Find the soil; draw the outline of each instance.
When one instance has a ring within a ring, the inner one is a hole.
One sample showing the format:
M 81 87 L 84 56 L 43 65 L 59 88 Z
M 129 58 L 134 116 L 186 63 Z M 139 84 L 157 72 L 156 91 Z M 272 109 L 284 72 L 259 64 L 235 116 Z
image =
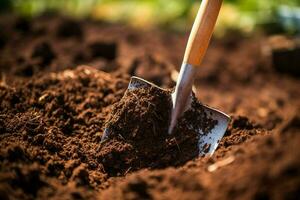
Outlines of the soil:
M 132 171 L 143 168 L 164 168 L 170 166 L 179 166 L 192 159 L 197 157 L 199 153 L 198 142 L 200 135 L 196 130 L 202 129 L 202 133 L 206 134 L 212 130 L 217 122 L 206 115 L 201 104 L 193 98 L 191 107 L 178 121 L 178 123 L 173 132 L 172 135 L 168 134 L 168 129 L 170 122 L 172 100 L 171 102 L 171 90 L 163 90 L 153 85 L 148 88 L 139 88 L 127 91 L 119 102 L 115 104 L 107 121 L 106 126 L 106 133 L 104 136 L 103 149 L 109 149 L 109 151 L 105 151 L 102 161 L 106 172 L 116 175 L 121 172 L 128 172 L 129 168 Z M 111 152 L 111 148 L 114 144 L 119 150 L 116 155 Z M 120 148 L 120 141 L 126 145 L 130 146 L 130 148 Z M 121 163 L 116 165 L 116 161 Z M 126 155 L 125 158 L 122 156 L 119 155 Z
M 202 67 L 199 72 L 196 84 L 196 97 L 202 102 L 230 114 L 232 120 L 213 157 L 197 157 L 197 135 L 180 123 L 173 135 L 167 135 L 167 126 L 169 119 L 169 90 L 161 91 L 154 88 L 125 92 L 132 75 L 140 76 L 164 88 L 172 88 L 174 84 L 173 77 L 180 65 L 188 34 L 174 33 L 156 30 L 146 31 L 135 30 L 129 27 L 85 20 L 81 21 L 47 14 L 31 20 L 4 14 L 0 19 L 0 139 L 0 199 L 298 199 L 300 195 L 300 167 L 298 147 L 300 143 L 299 132 L 300 128 L 299 79 L 272 68 L 271 61 L 262 51 L 266 37 L 262 35 L 245 38 L 232 33 L 223 39 L 213 39 Z M 195 120 L 195 115 L 199 117 L 206 123 L 209 118 L 198 113 L 185 113 L 182 119 Z M 101 141 L 105 128 L 112 130 L 107 141 Z M 198 103 L 194 105 L 198 111 L 202 107 Z M 207 131 L 215 123 L 210 121 Z

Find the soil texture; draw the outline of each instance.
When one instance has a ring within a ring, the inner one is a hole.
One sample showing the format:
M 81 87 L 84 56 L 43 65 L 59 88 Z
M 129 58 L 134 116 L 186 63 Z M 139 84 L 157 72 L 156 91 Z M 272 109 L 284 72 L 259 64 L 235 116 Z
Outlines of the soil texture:
M 187 127 L 185 121 L 198 121 L 200 127 L 206 127 L 203 132 L 208 131 L 216 124 L 201 112 L 201 104 L 197 102 L 193 104 L 193 112 L 186 112 L 172 135 L 167 134 L 170 112 L 170 90 L 159 90 L 155 87 L 125 92 L 132 75 L 139 76 L 162 87 L 172 89 L 180 65 L 188 34 L 157 30 L 145 31 L 137 30 L 121 25 L 115 25 L 87 20 L 80 21 L 64 17 L 49 14 L 31 19 L 26 19 L 9 15 L 1 15 L 0 23 L 0 199 L 266 199 L 299 199 L 300 192 L 299 132 L 300 128 L 300 80 L 286 72 L 282 74 L 271 66 L 272 59 L 263 53 L 267 36 L 257 35 L 247 38 L 232 33 L 222 39 L 213 39 L 197 78 L 194 97 L 206 104 L 228 113 L 232 118 L 229 126 L 213 157 L 198 157 L 197 135 Z M 110 130 L 109 139 L 101 141 L 106 128 Z

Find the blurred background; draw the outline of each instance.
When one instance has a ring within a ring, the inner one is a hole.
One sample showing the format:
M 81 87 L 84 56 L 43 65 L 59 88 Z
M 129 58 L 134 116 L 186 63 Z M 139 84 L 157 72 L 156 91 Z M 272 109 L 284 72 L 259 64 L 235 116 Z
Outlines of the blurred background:
M 118 23 L 125 23 L 138 28 L 149 29 L 156 27 L 180 31 L 184 31 L 190 28 L 200 4 L 201 0 L 106 0 L 0 0 L 1 8 L 2 12 L 7 11 L 16 13 L 23 16 L 32 17 L 45 12 L 59 12 L 74 17 L 87 18 Z M 300 33 L 300 0 L 225 0 L 216 29 L 216 36 L 222 36 L 229 30 L 236 30 L 246 34 L 252 33 L 254 30 L 261 29 L 268 33 L 283 33 L 292 35 Z

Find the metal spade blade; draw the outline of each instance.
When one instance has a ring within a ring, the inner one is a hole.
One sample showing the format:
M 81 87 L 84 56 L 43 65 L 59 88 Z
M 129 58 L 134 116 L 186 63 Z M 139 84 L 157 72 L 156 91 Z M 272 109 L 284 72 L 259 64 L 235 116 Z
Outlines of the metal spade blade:
M 212 155 L 216 149 L 226 130 L 230 120 L 229 116 L 222 112 L 204 105 L 203 104 L 203 109 L 206 113 L 209 118 L 217 122 L 215 126 L 207 133 L 202 133 L 204 132 L 200 129 L 202 128 L 196 129 L 192 128 L 194 127 L 198 127 L 191 123 L 185 125 L 189 127 L 199 135 L 198 145 L 199 153 L 200 156 L 205 155 Z M 132 77 L 130 83 L 129 83 L 127 91 L 131 91 L 142 88 L 155 87 L 158 89 L 166 91 L 165 89 L 159 87 L 154 84 L 143 79 L 138 77 Z M 102 137 L 102 141 L 106 140 L 109 136 L 111 131 L 107 128 L 105 128 L 104 133 Z M 191 104 L 192 102 L 193 101 L 197 101 L 196 98 L 191 98 Z M 191 109 L 190 105 L 187 109 Z

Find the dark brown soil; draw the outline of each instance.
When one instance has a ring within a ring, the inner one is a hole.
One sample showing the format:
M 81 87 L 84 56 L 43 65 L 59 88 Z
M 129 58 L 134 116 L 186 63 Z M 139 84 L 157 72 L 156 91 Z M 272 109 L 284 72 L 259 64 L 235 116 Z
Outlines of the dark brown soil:
M 204 103 L 229 113 L 233 118 L 215 154 L 211 158 L 205 157 L 197 158 L 196 153 L 197 136 L 180 124 L 172 136 L 167 135 L 167 124 L 169 120 L 168 93 L 153 89 L 128 92 L 123 97 L 131 75 L 137 75 L 166 88 L 174 87 L 174 81 L 170 78 L 180 66 L 187 35 L 157 31 L 139 31 L 118 25 L 111 25 L 87 20 L 79 21 L 68 19 L 63 17 L 43 16 L 31 20 L 9 16 L 1 16 L 0 24 L 0 199 L 298 199 L 300 194 L 299 132 L 300 128 L 299 80 L 287 75 L 282 75 L 271 67 L 269 58 L 262 55 L 264 36 L 248 38 L 230 37 L 220 40 L 214 39 L 198 76 L 196 87 L 196 96 Z M 101 142 L 105 126 L 112 130 L 109 141 Z M 186 113 L 184 117 L 195 120 L 192 113 Z
M 208 133 L 214 127 L 217 122 L 207 116 L 203 110 L 202 105 L 195 100 L 192 104 L 192 108 L 186 112 L 179 120 L 172 135 L 167 134 L 170 121 L 171 111 L 171 91 L 165 90 L 153 86 L 148 88 L 140 88 L 126 91 L 123 97 L 119 102 L 115 104 L 107 121 L 106 128 L 106 135 L 104 135 L 103 149 L 109 149 L 109 152 L 105 151 L 102 160 L 105 170 L 110 174 L 115 175 L 122 172 L 134 171 L 143 168 L 164 168 L 170 166 L 176 166 L 184 164 L 187 161 L 197 157 L 199 153 L 198 142 L 198 137 L 202 137 L 195 131 L 201 128 L 204 133 Z M 111 153 L 111 148 L 114 144 L 120 150 L 116 153 Z M 122 143 L 127 147 L 128 146 L 131 148 L 125 148 L 121 147 Z M 121 163 L 116 165 L 116 161 Z

